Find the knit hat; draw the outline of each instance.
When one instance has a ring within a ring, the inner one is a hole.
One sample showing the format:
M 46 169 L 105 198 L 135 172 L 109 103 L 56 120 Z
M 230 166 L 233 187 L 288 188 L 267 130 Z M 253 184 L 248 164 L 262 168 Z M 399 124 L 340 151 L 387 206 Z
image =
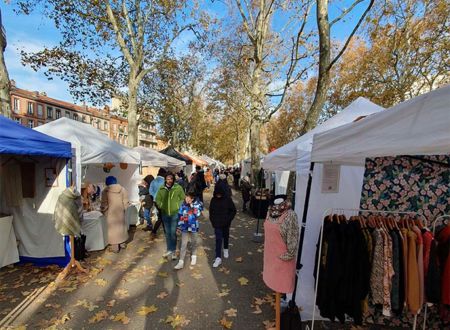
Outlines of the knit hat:
M 105 181 L 105 182 L 107 186 L 115 184 L 117 184 L 117 179 L 113 176 L 108 176 Z
M 223 174 L 223 173 L 219 175 L 219 178 L 223 180 L 227 180 L 225 179 L 227 178 L 225 174 Z

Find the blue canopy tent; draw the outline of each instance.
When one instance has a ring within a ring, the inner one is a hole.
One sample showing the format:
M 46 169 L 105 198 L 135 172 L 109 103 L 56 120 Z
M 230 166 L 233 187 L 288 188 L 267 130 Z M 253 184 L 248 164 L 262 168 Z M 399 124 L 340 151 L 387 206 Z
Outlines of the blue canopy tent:
M 59 159 L 67 165 L 72 156 L 71 144 L 67 142 L 59 140 L 21 125 L 0 115 L 0 157 L 6 158 L 10 156 L 13 157 L 17 156 L 20 160 L 20 156 L 37 157 L 40 161 L 39 167 L 46 167 L 49 159 L 55 161 L 55 159 Z M 68 247 L 67 240 L 65 240 L 65 256 L 55 257 L 42 257 L 20 256 L 20 262 L 31 262 L 38 265 L 55 264 L 63 266 L 67 264 L 70 259 L 70 250 L 67 251 Z M 59 190 L 70 185 L 68 178 L 68 169 L 66 165 L 65 181 Z M 40 205 L 36 208 L 34 199 L 32 202 L 35 214 L 40 212 Z M 45 217 L 50 218 L 50 212 L 46 211 Z M 22 224 L 26 226 L 27 219 L 23 218 Z M 37 180 L 42 177 L 37 175 Z M 36 196 L 39 199 L 43 196 Z M 36 219 L 40 217 L 36 215 Z M 1 165 L 5 165 L 6 162 Z

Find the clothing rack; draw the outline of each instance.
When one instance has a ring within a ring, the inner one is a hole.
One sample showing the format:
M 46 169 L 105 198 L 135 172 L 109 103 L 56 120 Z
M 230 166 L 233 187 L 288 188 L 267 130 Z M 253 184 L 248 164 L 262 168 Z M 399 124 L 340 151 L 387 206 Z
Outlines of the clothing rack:
M 321 225 L 319 245 L 318 258 L 317 262 L 320 262 L 320 258 L 322 250 L 324 220 L 327 215 L 336 214 L 355 213 L 355 215 L 362 213 L 392 214 L 395 215 L 413 215 L 417 217 L 421 217 L 423 220 L 427 220 L 421 215 L 416 212 L 392 211 L 375 210 L 361 209 L 333 208 L 326 210 L 323 214 L 321 221 L 322 225 Z M 319 281 L 319 277 L 320 267 L 317 267 L 316 276 L 316 281 L 314 291 L 314 298 L 313 313 L 312 320 L 311 329 L 314 329 L 315 317 L 317 297 L 317 293 Z M 417 313 L 414 318 L 413 330 L 416 330 L 417 318 Z
M 434 237 L 435 234 L 436 224 L 440 221 L 438 220 L 449 219 L 450 219 L 450 215 L 449 215 L 445 214 L 447 215 L 442 215 L 436 218 L 433 222 L 432 231 Z M 427 315 L 428 303 L 425 303 L 424 319 L 423 326 L 423 330 L 426 330 Z

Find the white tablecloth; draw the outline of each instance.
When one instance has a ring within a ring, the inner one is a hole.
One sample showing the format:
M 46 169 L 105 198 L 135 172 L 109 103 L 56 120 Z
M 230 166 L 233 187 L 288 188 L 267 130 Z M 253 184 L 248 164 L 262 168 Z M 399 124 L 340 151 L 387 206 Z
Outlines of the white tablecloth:
M 108 238 L 107 225 L 105 217 L 100 212 L 96 211 L 91 211 L 93 212 L 88 212 L 83 215 L 82 228 L 82 233 L 86 236 L 86 240 L 85 247 L 87 251 L 96 251 L 105 249 L 108 244 Z
M 15 263 L 19 261 L 19 256 L 16 239 L 15 233 L 12 224 L 13 216 L 7 216 L 5 217 L 0 217 L 0 268 L 7 265 Z
M 136 225 L 139 219 L 139 212 L 140 204 L 138 203 L 133 203 L 128 207 L 126 211 L 126 215 L 125 215 L 128 228 L 129 230 L 130 225 Z

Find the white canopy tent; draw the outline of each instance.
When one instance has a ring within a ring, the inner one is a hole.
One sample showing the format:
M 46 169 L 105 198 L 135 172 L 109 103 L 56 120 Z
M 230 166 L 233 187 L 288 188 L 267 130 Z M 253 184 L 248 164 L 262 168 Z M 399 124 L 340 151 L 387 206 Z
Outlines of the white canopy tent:
M 76 176 L 77 188 L 81 189 L 81 179 L 103 186 L 107 176 L 111 175 L 116 176 L 120 184 L 127 190 L 130 201 L 138 201 L 138 191 L 137 184 L 140 179 L 139 172 L 140 157 L 139 153 L 112 140 L 98 130 L 90 125 L 66 118 L 59 119 L 38 127 L 35 130 L 43 133 L 71 143 L 72 147 L 76 149 Z M 106 163 L 117 164 L 109 173 L 103 172 L 102 165 Z M 128 164 L 126 170 L 119 167 L 120 163 Z
M 164 155 L 155 150 L 148 148 L 140 146 L 133 148 L 133 150 L 139 153 L 141 158 L 142 166 L 163 167 L 168 167 L 168 161 L 167 156 Z
M 323 167 L 319 165 L 314 169 L 310 196 L 310 209 L 304 238 L 302 260 L 303 267 L 300 272 L 296 300 L 297 304 L 302 307 L 302 319 L 307 320 L 312 318 L 314 288 L 314 280 L 313 276 L 315 251 L 320 224 L 318 220 L 326 209 L 338 206 L 352 208 L 358 207 L 364 173 L 364 167 L 344 167 L 340 169 L 339 189 L 346 191 L 344 195 L 333 194 L 323 191 L 321 186 Z M 364 98 L 360 97 L 334 116 L 304 135 L 264 157 L 263 168 L 276 171 L 276 184 L 275 189 L 278 194 L 286 191 L 289 171 L 297 171 L 295 203 L 295 210 L 300 223 L 304 210 L 309 176 L 310 160 L 314 134 L 327 131 L 352 122 L 362 117 L 383 111 L 383 108 Z
M 277 171 L 306 171 L 309 169 L 310 155 L 313 143 L 313 137 L 314 135 L 346 124 L 352 122 L 360 117 L 369 115 L 383 110 L 383 108 L 360 96 L 348 106 L 340 112 L 323 123 L 317 126 L 312 130 L 295 140 L 265 156 L 262 163 L 263 169 Z
M 365 158 L 372 157 L 410 155 L 431 155 L 450 154 L 450 85 L 407 101 L 382 112 L 376 113 L 361 120 L 315 135 L 313 141 L 311 161 L 316 162 L 311 182 L 311 190 L 307 214 L 302 255 L 302 262 L 303 266 L 300 275 L 296 301 L 303 308 L 302 319 L 310 320 L 312 316 L 314 291 L 314 279 L 313 274 L 316 245 L 320 232 L 321 221 L 324 210 L 332 208 L 359 209 L 363 181 Z M 324 164 L 321 163 L 341 164 L 338 193 L 321 193 Z M 308 176 L 301 176 L 297 183 L 301 204 L 296 207 L 297 214 L 302 215 L 305 207 L 306 195 L 305 190 L 300 188 L 307 186 Z M 316 312 L 316 318 L 321 319 L 318 312 Z
M 331 162 L 339 164 L 358 165 L 363 166 L 367 157 L 406 155 L 437 155 L 450 153 L 450 84 L 431 92 L 419 96 L 358 122 L 348 124 L 344 126 L 315 136 L 311 160 L 315 162 Z

